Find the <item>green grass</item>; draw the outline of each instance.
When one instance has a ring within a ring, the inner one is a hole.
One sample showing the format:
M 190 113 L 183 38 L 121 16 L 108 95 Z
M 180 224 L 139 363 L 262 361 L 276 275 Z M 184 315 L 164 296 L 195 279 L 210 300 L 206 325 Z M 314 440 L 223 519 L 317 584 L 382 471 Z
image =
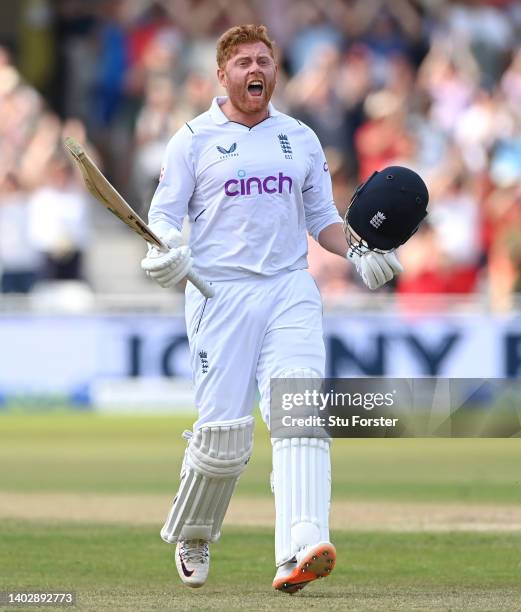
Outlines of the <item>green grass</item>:
M 164 493 L 170 495 L 177 484 L 180 462 L 185 445 L 180 432 L 192 425 L 189 417 L 105 417 L 92 414 L 64 414 L 45 415 L 1 415 L 0 420 L 0 489 L 6 491 L 25 491 L 115 493 Z M 521 503 L 521 439 L 365 439 L 335 440 L 333 446 L 333 488 L 335 499 L 505 503 Z M 271 460 L 269 439 L 263 424 L 258 422 L 256 432 L 254 456 L 238 487 L 237 495 L 251 497 L 270 496 L 268 481 Z
M 329 579 L 312 584 L 300 594 L 292 597 L 272 592 L 273 563 L 272 534 L 268 529 L 228 529 L 220 542 L 212 547 L 212 568 L 209 583 L 201 590 L 190 590 L 179 583 L 171 557 L 173 548 L 161 542 L 156 529 L 120 526 L 37 523 L 10 520 L 0 528 L 0 589 L 70 589 L 77 592 L 79 609 L 126 609 L 130 610 L 167 609 L 224 609 L 272 610 L 312 608 L 321 609 L 497 609 L 518 607 L 521 596 L 521 534 L 409 534 L 337 533 L 334 538 L 339 554 L 338 567 Z
M 272 592 L 273 563 L 273 535 L 270 529 L 226 527 L 221 541 L 212 547 L 212 570 L 208 584 L 201 590 L 190 590 L 180 584 L 171 558 L 172 548 L 160 541 L 157 526 L 110 525 L 76 522 L 26 521 L 14 518 L 0 522 L 0 589 L 72 589 L 78 593 L 78 609 L 101 610 L 294 610 L 481 610 L 518 609 L 521 598 L 521 533 L 383 533 L 337 532 L 332 535 L 339 552 L 339 564 L 331 578 L 311 585 L 294 598 Z M 171 494 L 176 489 L 180 461 L 185 445 L 179 434 L 192 423 L 188 417 L 103 417 L 91 414 L 2 415 L 0 416 L 0 491 L 27 492 Z M 333 456 L 333 499 L 452 502 L 521 503 L 521 439 L 335 440 Z M 237 495 L 254 499 L 269 496 L 270 444 L 263 425 L 258 422 L 254 458 L 240 483 Z

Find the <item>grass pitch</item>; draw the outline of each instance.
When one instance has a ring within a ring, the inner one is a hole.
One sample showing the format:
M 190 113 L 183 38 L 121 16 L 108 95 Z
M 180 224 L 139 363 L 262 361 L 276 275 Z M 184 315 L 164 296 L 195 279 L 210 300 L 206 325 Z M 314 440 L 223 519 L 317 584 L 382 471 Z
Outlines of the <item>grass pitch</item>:
M 190 428 L 194 419 L 187 417 L 120 417 L 65 413 L 33 416 L 3 415 L 0 419 L 0 490 L 93 493 L 173 494 L 177 488 L 180 464 L 186 443 L 181 437 L 182 430 Z M 521 504 L 521 439 L 359 439 L 333 440 L 332 456 L 334 499 L 389 501 L 423 501 Z M 271 497 L 269 478 L 271 467 L 271 448 L 265 426 L 259 421 L 256 426 L 253 456 L 235 494 L 241 497 Z
M 179 583 L 171 556 L 172 549 L 159 540 L 157 529 L 121 525 L 37 523 L 10 521 L 2 525 L 2 554 L 0 558 L 0 589 L 70 589 L 77 592 L 77 608 L 96 610 L 191 610 L 215 610 L 238 609 L 248 610 L 319 609 L 333 610 L 434 609 L 518 609 L 521 594 L 520 565 L 521 534 L 385 534 L 339 532 L 333 535 L 340 556 L 337 567 L 329 579 L 311 584 L 294 597 L 271 591 L 273 573 L 272 532 L 260 529 L 227 529 L 221 541 L 212 547 L 212 566 L 210 580 L 201 590 L 188 589 Z
M 148 525 L 132 521 L 131 511 L 122 522 L 108 525 L 96 510 L 108 498 L 155 500 L 175 493 L 184 443 L 179 434 L 190 426 L 191 418 L 102 417 L 86 414 L 55 414 L 47 416 L 3 415 L 0 420 L 0 589 L 69 589 L 77 591 L 79 609 L 102 610 L 276 610 L 304 608 L 334 610 L 430 610 L 434 609 L 475 610 L 519 609 L 521 598 L 521 529 L 450 532 L 400 532 L 339 530 L 332 533 L 340 561 L 330 579 L 314 583 L 293 597 L 270 591 L 273 574 L 273 530 L 265 526 L 240 527 L 227 524 L 222 540 L 212 547 L 212 567 L 209 582 L 203 589 L 189 590 L 178 582 L 169 546 L 160 541 L 155 517 Z M 488 512 L 501 507 L 515 513 L 521 509 L 521 439 L 374 440 L 336 440 L 333 453 L 333 504 L 369 504 L 380 509 L 380 517 L 403 504 L 412 510 L 419 504 L 458 509 L 461 513 L 468 505 Z M 257 426 L 254 457 L 237 489 L 238 502 L 252 508 L 269 503 L 270 446 L 262 424 Z M 91 516 L 73 520 L 62 507 L 59 521 L 42 513 L 39 520 L 21 518 L 24 502 L 37 505 L 44 495 L 47 503 L 72 495 L 79 501 L 97 495 Z M 19 504 L 2 513 L 2 496 L 16 496 Z

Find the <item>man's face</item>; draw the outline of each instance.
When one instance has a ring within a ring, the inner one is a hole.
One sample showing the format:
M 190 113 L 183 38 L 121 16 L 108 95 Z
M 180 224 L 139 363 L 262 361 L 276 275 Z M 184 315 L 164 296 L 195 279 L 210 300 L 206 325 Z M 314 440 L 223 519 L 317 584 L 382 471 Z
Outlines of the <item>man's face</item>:
M 231 103 L 242 112 L 248 114 L 258 113 L 267 107 L 275 87 L 277 75 L 277 67 L 269 49 L 262 41 L 237 45 L 235 54 L 227 62 L 223 69 L 218 69 L 217 73 L 220 84 L 226 88 Z

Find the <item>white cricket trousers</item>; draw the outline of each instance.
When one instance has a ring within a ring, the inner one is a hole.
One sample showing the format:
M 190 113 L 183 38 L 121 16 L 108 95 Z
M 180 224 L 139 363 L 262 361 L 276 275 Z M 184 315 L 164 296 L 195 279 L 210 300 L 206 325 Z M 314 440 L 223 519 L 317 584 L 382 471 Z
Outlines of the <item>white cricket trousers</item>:
M 255 403 L 257 386 L 260 392 L 260 407 L 262 416 L 269 428 L 269 401 L 270 379 L 279 376 L 286 369 L 307 368 L 315 370 L 320 377 L 324 377 L 325 357 L 322 324 L 322 306 L 320 294 L 313 279 L 307 270 L 297 270 L 270 277 L 250 277 L 238 280 L 211 282 L 216 294 L 212 299 L 205 299 L 193 285 L 187 283 L 185 310 L 195 394 L 195 402 L 199 417 L 194 426 L 195 430 L 205 423 L 239 418 L 252 414 Z

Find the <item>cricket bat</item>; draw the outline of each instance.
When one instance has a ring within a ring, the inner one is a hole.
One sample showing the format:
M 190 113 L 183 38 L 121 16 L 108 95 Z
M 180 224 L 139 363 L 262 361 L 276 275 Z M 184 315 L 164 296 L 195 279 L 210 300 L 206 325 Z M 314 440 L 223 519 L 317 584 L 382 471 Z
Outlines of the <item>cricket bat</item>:
M 70 137 L 65 139 L 64 146 L 71 155 L 81 172 L 86 186 L 90 193 L 103 205 L 146 241 L 155 246 L 162 252 L 168 252 L 169 249 L 130 206 L 107 179 L 93 161 L 84 150 L 82 146 Z M 214 291 L 206 281 L 193 271 L 189 271 L 186 277 L 207 298 L 213 297 Z

